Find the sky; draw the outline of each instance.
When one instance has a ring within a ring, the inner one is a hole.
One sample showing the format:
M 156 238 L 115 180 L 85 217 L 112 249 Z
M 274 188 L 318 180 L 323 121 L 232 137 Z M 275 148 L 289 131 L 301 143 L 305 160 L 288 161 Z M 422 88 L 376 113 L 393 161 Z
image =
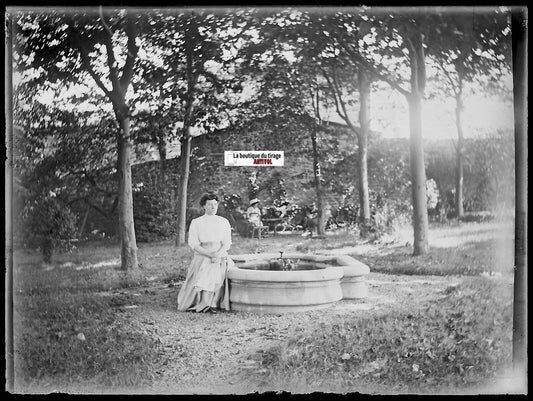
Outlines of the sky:
M 462 116 L 462 122 L 465 137 L 474 137 L 484 134 L 491 134 L 498 130 L 512 130 L 514 125 L 513 105 L 496 98 L 487 98 L 481 94 L 465 98 L 465 106 Z M 425 100 L 422 106 L 422 130 L 424 139 L 455 139 L 457 135 L 455 116 L 455 99 L 435 100 Z M 392 106 L 379 108 L 374 111 L 376 119 L 372 128 L 382 132 L 384 136 L 396 138 L 409 137 L 409 114 L 406 100 L 401 94 L 392 95 L 396 99 Z
M 483 93 L 465 97 L 465 108 L 462 115 L 463 128 L 465 137 L 475 137 L 485 134 L 491 134 L 498 130 L 513 130 L 514 124 L 513 106 L 511 102 L 506 102 L 496 97 L 486 97 Z M 386 90 L 380 93 L 371 93 L 371 129 L 380 132 L 385 138 L 409 138 L 409 112 L 407 102 L 404 96 L 396 92 Z M 457 139 L 457 133 L 455 119 L 455 99 L 426 99 L 422 105 L 422 125 L 423 137 L 430 140 L 437 139 Z M 358 116 L 358 108 L 353 108 L 349 114 L 351 119 L 357 126 Z M 333 110 L 328 113 L 327 120 L 343 123 Z

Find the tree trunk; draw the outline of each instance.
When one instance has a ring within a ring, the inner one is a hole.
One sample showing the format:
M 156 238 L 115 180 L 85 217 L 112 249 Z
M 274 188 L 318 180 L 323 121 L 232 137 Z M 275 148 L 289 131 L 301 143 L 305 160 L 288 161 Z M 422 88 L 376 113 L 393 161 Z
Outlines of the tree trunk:
M 157 143 L 160 161 L 159 162 L 159 187 L 161 192 L 166 193 L 167 190 L 166 185 L 166 141 L 164 137 L 159 137 Z
M 513 55 L 513 90 L 515 106 L 514 112 L 515 130 L 515 174 L 516 178 L 515 223 L 515 264 L 514 287 L 513 320 L 513 369 L 517 375 L 523 375 L 522 379 L 526 380 L 527 387 L 527 270 L 527 173 L 528 162 L 527 149 L 528 144 L 527 137 L 527 20 L 524 10 L 515 10 L 512 15 Z
M 42 242 L 41 244 L 43 256 L 43 262 L 47 264 L 50 264 L 52 260 L 53 250 L 53 240 L 49 237 L 45 237 Z
M 463 107 L 462 102 L 461 95 L 456 96 L 456 123 L 458 138 L 456 152 L 456 199 L 455 197 L 456 205 L 456 213 L 458 218 L 464 217 L 463 198 L 464 198 L 463 191 L 464 171 L 463 173 L 464 159 L 464 138 L 462 126 L 462 120 L 461 116 Z
M 7 162 L 5 166 L 5 226 L 6 230 L 5 243 L 5 340 L 6 347 L 5 352 L 6 390 L 13 392 L 15 379 L 14 350 L 14 339 L 13 286 L 13 170 L 14 156 L 13 147 L 14 132 L 13 115 L 13 36 L 14 32 L 13 25 L 13 11 L 6 11 L 5 16 L 5 70 L 6 74 L 5 81 L 5 118 L 6 152 Z
M 196 84 L 198 80 L 199 73 L 195 72 L 194 61 L 195 52 L 193 38 L 198 35 L 198 28 L 191 12 L 190 27 L 185 30 L 185 47 L 186 65 L 187 87 L 187 97 L 186 110 L 184 118 L 184 124 L 180 155 L 181 159 L 181 172 L 178 201 L 179 205 L 178 223 L 176 241 L 176 246 L 182 246 L 185 242 L 186 225 L 187 211 L 187 196 L 190 167 L 191 139 L 191 127 L 193 124 L 195 93 Z
M 178 223 L 176 241 L 176 246 L 180 246 L 185 243 L 186 223 L 187 201 L 187 196 L 188 184 L 190 169 L 190 156 L 191 146 L 190 127 L 185 127 L 185 134 L 181 144 L 180 157 L 181 161 L 180 165 L 181 169 L 179 189 L 178 202 L 179 208 L 178 213 Z
M 85 228 L 88 216 L 91 208 L 90 205 L 87 205 L 87 209 L 82 222 L 78 235 L 78 239 L 81 239 L 83 235 Z
M 410 160 L 413 216 L 414 246 L 413 253 L 415 256 L 425 254 L 429 252 L 428 236 L 428 220 L 426 190 L 426 180 L 422 134 L 422 100 L 426 82 L 425 59 L 423 44 L 423 39 L 421 33 L 415 33 L 410 39 L 411 46 L 409 50 L 410 57 L 411 81 L 411 92 L 408 97 L 410 129 Z
M 313 164 L 314 180 L 317 199 L 317 206 L 318 210 L 317 221 L 317 234 L 321 236 L 325 235 L 324 207 L 323 203 L 322 194 L 321 173 L 317 147 L 316 128 L 313 128 L 311 134 L 312 145 L 313 153 Z
M 411 176 L 413 215 L 414 243 L 414 255 L 420 255 L 425 254 L 429 251 L 428 238 L 428 221 L 426 191 L 426 183 L 421 124 L 421 98 L 415 95 L 410 98 L 409 104 L 410 126 L 410 160 Z
M 360 96 L 360 107 L 359 116 L 360 130 L 358 135 L 359 171 L 359 192 L 360 214 L 361 222 L 365 225 L 369 223 L 370 217 L 369 187 L 368 178 L 368 145 L 370 113 L 370 90 L 371 80 L 361 67 L 358 76 L 358 80 Z
M 121 243 L 121 270 L 138 269 L 136 238 L 134 226 L 133 207 L 132 179 L 131 162 L 132 142 L 130 138 L 130 122 L 128 117 L 121 117 L 120 122 L 122 130 L 118 138 L 118 170 L 119 188 L 118 209 L 119 231 Z

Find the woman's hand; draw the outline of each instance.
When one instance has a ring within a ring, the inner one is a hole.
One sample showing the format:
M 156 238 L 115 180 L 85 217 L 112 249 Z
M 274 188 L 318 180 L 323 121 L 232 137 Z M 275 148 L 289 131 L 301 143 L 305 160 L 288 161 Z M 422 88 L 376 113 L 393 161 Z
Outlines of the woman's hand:
M 221 254 L 217 251 L 212 251 L 209 256 L 211 260 L 211 263 L 215 263 L 219 262 Z
M 211 258 L 211 262 L 213 263 L 218 262 L 223 258 L 227 256 L 227 251 L 223 250 L 219 250 L 212 253 Z

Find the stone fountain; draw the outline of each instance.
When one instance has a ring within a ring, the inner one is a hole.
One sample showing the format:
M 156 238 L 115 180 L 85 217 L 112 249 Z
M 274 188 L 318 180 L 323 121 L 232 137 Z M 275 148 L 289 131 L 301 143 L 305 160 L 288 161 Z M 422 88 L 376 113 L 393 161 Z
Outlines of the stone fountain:
M 230 291 L 231 310 L 264 313 L 297 312 L 325 308 L 343 299 L 361 299 L 366 297 L 368 292 L 365 280 L 369 272 L 369 267 L 352 257 L 346 255 L 334 256 L 279 252 L 279 254 L 269 253 L 230 255 L 235 264 L 228 272 Z

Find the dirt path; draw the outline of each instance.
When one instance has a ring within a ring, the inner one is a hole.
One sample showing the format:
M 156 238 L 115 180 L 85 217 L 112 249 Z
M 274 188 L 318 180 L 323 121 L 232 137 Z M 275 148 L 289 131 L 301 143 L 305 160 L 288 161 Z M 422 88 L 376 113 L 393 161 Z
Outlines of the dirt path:
M 461 277 L 407 276 L 397 276 L 372 273 L 368 276 L 369 296 L 363 301 L 343 300 L 326 309 L 309 312 L 265 315 L 238 312 L 220 312 L 216 314 L 199 314 L 178 312 L 175 308 L 178 287 L 153 287 L 142 292 L 124 291 L 113 295 L 127 300 L 120 308 L 125 318 L 161 341 L 165 353 L 159 369 L 160 376 L 149 391 L 154 393 L 239 394 L 266 390 L 257 383 L 243 382 L 241 373 L 249 368 L 261 372 L 258 355 L 261 351 L 312 327 L 334 323 L 337 316 L 349 314 L 355 319 L 365 316 L 386 313 L 396 308 L 416 310 L 428 302 L 443 296 L 443 290 L 450 286 L 459 285 Z

